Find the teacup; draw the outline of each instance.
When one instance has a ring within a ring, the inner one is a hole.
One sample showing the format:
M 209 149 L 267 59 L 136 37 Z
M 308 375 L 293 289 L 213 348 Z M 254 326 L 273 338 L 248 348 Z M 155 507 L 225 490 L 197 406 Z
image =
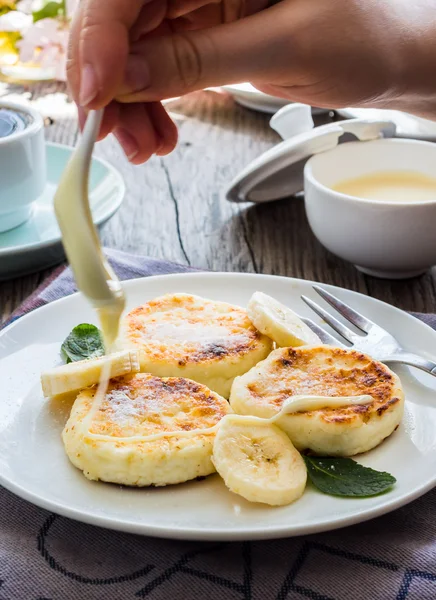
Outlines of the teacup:
M 46 166 L 44 132 L 44 123 L 40 114 L 33 109 L 22 105 L 4 101 L 0 101 L 0 232 L 4 232 L 19 226 L 30 217 L 33 204 L 43 191 L 46 183 Z
M 434 199 L 421 200 L 411 193 L 409 200 L 399 202 L 386 200 L 370 200 L 341 193 L 332 189 L 342 181 L 381 172 L 405 172 L 412 171 L 425 177 L 436 177 L 436 144 L 428 142 L 402 139 L 380 139 L 366 142 L 348 142 L 328 151 L 312 157 L 306 164 L 304 172 L 305 186 L 305 203 L 308 220 L 312 230 L 321 243 L 331 252 L 352 263 L 364 273 L 378 277 L 400 279 L 419 275 L 436 263 L 436 192 Z

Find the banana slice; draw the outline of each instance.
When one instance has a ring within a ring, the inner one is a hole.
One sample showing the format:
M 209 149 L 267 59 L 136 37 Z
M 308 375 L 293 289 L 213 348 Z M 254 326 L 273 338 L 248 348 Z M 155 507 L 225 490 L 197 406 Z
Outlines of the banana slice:
M 136 373 L 140 370 L 138 353 L 134 351 L 121 351 L 116 353 L 98 358 L 74 362 L 54 368 L 42 373 L 41 378 L 41 382 L 43 393 L 45 397 L 50 397 L 82 389 L 99 383 L 103 368 L 109 364 L 109 378 L 117 377 L 131 373 Z
M 265 420 L 253 417 L 232 414 L 224 417 L 221 421 L 214 443 L 212 460 L 216 469 L 230 490 L 250 501 L 277 506 L 289 504 L 298 499 L 304 492 L 307 476 L 306 466 L 299 452 L 295 449 L 287 435 L 276 426 Z
M 322 343 L 319 337 L 290 309 L 271 297 L 261 292 L 255 292 L 251 298 L 247 307 L 247 311 L 249 318 L 255 327 L 263 334 L 274 340 L 279 347 L 296 347 L 304 345 L 317 345 Z

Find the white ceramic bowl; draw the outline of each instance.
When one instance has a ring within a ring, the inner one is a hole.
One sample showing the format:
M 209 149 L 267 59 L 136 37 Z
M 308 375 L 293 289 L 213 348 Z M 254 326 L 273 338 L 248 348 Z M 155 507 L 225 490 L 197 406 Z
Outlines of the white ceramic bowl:
M 313 156 L 305 165 L 305 201 L 308 220 L 315 235 L 326 248 L 336 255 L 352 263 L 364 273 L 378 277 L 400 279 L 417 276 L 436 264 L 436 199 L 429 201 L 392 202 L 360 199 L 333 191 L 330 187 L 344 180 L 362 176 L 375 172 L 404 170 L 420 172 L 428 176 L 436 177 L 436 144 L 422 141 L 395 139 L 381 139 L 373 141 L 344 143 L 332 150 Z
M 32 203 L 40 196 L 44 189 L 46 181 L 45 146 L 44 141 L 44 124 L 41 115 L 33 109 L 15 103 L 0 101 L 0 109 L 7 109 L 21 114 L 26 122 L 25 128 L 20 131 L 16 131 L 5 137 L 0 137 L 0 233 L 9 230 L 21 224 L 29 218 L 32 208 Z

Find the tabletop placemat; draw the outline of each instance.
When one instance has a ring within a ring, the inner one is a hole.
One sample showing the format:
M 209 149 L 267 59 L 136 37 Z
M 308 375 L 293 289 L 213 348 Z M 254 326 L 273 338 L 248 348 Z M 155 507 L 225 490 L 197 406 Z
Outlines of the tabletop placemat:
M 73 521 L 38 508 L 22 500 L 0 487 L 0 600 L 134 600 L 140 598 L 160 600 L 299 600 L 306 598 L 317 600 L 436 600 L 436 490 L 392 513 L 369 522 L 328 533 L 266 542 L 224 543 L 202 543 L 162 540 L 111 531 Z M 184 266 L 109 250 L 106 254 L 120 279 L 195 270 Z M 74 282 L 69 269 L 60 268 L 14 314 L 9 322 L 38 307 L 75 291 Z M 417 316 L 436 329 L 436 315 Z

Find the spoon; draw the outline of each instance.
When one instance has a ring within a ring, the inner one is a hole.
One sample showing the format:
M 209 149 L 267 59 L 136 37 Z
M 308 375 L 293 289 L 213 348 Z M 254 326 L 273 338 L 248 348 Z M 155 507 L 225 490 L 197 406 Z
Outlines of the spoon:
M 93 222 L 89 201 L 88 190 L 89 173 L 94 145 L 99 131 L 103 115 L 103 109 L 89 113 L 81 138 L 62 176 L 54 198 L 54 209 L 61 232 L 64 249 L 78 288 L 90 302 L 99 315 L 106 353 L 110 352 L 118 336 L 120 318 L 125 306 L 125 297 L 121 284 L 102 251 L 97 231 Z

